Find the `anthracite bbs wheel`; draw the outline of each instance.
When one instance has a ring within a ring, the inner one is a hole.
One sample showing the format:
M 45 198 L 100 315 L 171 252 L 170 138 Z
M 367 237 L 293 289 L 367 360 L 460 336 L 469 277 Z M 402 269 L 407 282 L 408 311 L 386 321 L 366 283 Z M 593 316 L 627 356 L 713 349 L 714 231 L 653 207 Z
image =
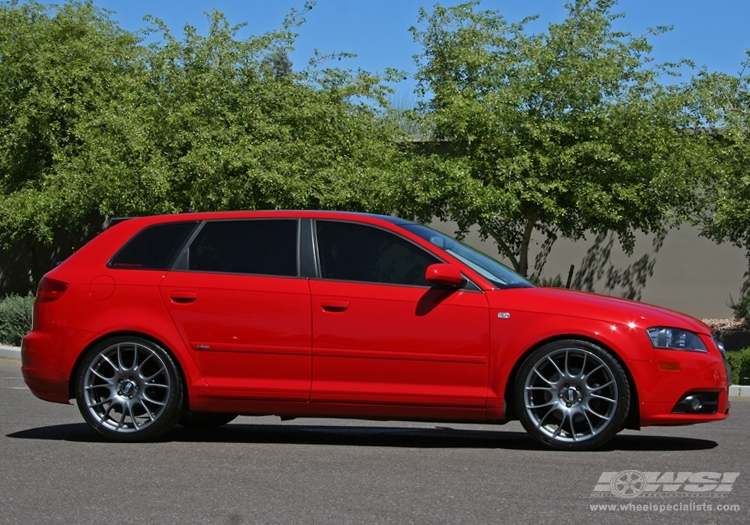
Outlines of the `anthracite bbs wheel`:
M 173 427 L 182 413 L 183 397 L 182 378 L 172 357 L 162 348 L 150 341 L 136 336 L 109 339 L 100 343 L 91 349 L 83 359 L 76 381 L 76 396 L 78 407 L 88 424 L 99 433 L 112 440 L 132 442 L 153 439 L 163 434 Z
M 541 347 L 529 355 L 523 363 L 516 378 L 514 393 L 516 412 L 525 429 L 538 441 L 555 449 L 580 450 L 597 448 L 611 439 L 623 426 L 629 410 L 630 400 L 630 389 L 625 373 L 618 361 L 607 351 L 589 342 L 573 340 L 552 342 Z

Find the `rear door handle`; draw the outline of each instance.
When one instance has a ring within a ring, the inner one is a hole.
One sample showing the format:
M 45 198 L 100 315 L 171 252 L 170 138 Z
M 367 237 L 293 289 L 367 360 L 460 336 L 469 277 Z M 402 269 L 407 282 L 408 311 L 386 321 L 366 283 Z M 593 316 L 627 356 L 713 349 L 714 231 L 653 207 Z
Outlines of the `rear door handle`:
M 176 291 L 174 292 L 170 292 L 170 297 L 173 302 L 178 303 L 190 303 L 196 300 L 197 296 L 197 292 Z
M 325 300 L 321 302 L 321 306 L 323 310 L 331 312 L 341 312 L 346 310 L 349 306 L 349 301 L 337 300 Z

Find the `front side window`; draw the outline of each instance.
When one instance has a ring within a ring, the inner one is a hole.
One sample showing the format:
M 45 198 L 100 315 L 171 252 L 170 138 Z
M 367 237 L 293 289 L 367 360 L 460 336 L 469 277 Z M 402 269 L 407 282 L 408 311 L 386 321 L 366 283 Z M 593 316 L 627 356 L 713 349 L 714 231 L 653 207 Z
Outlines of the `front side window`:
M 534 287 L 531 283 L 502 264 L 487 255 L 443 234 L 425 226 L 412 223 L 407 223 L 400 225 L 406 230 L 419 236 L 445 251 L 465 264 L 481 275 L 491 283 L 499 288 Z
M 293 219 L 265 220 L 208 221 L 196 236 L 189 248 L 188 254 L 187 269 L 192 271 L 289 276 L 297 276 L 297 241 L 298 221 Z
M 429 286 L 425 279 L 425 272 L 429 265 L 441 262 L 435 257 L 406 239 L 381 229 L 359 224 L 331 221 L 316 221 L 316 231 L 321 277 L 327 279 L 409 285 Z

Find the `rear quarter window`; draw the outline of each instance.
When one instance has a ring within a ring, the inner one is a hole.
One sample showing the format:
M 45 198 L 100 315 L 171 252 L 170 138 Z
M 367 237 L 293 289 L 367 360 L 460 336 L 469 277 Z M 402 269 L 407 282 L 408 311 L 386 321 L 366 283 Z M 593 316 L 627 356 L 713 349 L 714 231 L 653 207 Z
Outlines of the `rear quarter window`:
M 170 268 L 190 235 L 196 226 L 197 221 L 178 222 L 149 226 L 140 231 L 124 245 L 110 261 L 108 267 L 115 269 L 157 269 L 162 270 Z

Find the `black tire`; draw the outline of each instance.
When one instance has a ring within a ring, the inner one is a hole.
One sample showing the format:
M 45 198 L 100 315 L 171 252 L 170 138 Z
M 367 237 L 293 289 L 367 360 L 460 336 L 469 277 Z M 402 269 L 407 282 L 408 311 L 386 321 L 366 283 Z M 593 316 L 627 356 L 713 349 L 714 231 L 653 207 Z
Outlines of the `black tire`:
M 239 414 L 206 412 L 196 412 L 188 411 L 179 419 L 178 424 L 190 429 L 203 430 L 208 430 L 220 427 L 234 420 Z
M 183 380 L 178 368 L 169 353 L 153 342 L 137 336 L 125 336 L 107 339 L 93 347 L 83 358 L 76 380 L 76 398 L 79 410 L 88 424 L 100 434 L 111 440 L 121 442 L 136 442 L 153 440 L 170 430 L 176 423 L 183 411 Z
M 630 387 L 625 373 L 619 362 L 607 351 L 592 343 L 576 340 L 564 340 L 547 344 L 532 352 L 523 362 L 516 377 L 513 390 L 516 413 L 527 432 L 539 442 L 554 449 L 565 450 L 591 450 L 602 446 L 610 440 L 622 429 L 630 408 Z

